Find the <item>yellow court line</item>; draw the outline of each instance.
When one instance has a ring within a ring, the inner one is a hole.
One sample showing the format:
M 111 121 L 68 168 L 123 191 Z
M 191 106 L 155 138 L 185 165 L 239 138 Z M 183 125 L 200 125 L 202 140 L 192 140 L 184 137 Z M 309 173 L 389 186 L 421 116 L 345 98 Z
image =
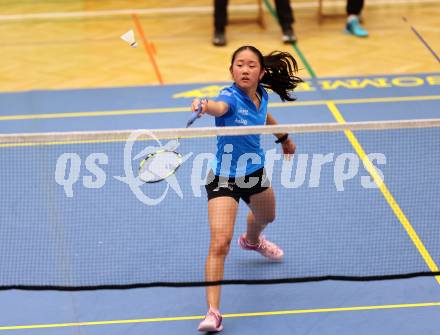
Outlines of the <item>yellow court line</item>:
M 395 199 L 377 172 L 375 168 L 368 158 L 365 152 L 353 132 L 349 130 L 344 130 L 345 135 L 362 161 L 366 169 L 378 186 L 388 204 L 389 205 L 409 236 L 427 265 L 432 272 L 438 272 L 439 269 L 418 235 Z M 327 106 L 338 123 L 344 124 L 346 122 L 333 101 L 328 101 Z M 436 280 L 440 285 L 440 276 L 435 276 Z
M 392 102 L 400 102 L 421 101 L 438 100 L 440 99 L 440 95 L 435 95 L 433 96 L 417 96 L 397 97 L 393 97 L 371 98 L 348 99 L 340 99 L 332 100 L 336 103 L 339 104 L 346 104 L 365 103 L 369 103 Z
M 83 112 L 52 113 L 38 114 L 30 114 L 8 115 L 0 116 L 0 121 L 26 120 L 39 119 L 73 118 L 78 117 L 90 117 L 136 115 L 143 114 L 164 113 L 189 112 L 190 110 L 189 106 L 185 107 L 161 108 L 126 110 L 103 111 Z M 440 100 L 440 95 L 435 95 L 433 96 L 421 96 L 399 97 L 372 98 L 354 99 L 347 99 L 333 100 L 334 103 L 339 104 L 377 103 L 384 102 L 400 102 L 419 101 Z M 327 101 L 323 100 L 316 100 L 312 101 L 290 102 L 284 102 L 270 103 L 268 107 L 289 107 L 312 106 L 326 105 Z
M 395 97 L 369 98 L 345 99 L 339 99 L 331 100 L 336 104 L 353 104 L 370 103 L 393 102 L 402 102 L 421 101 L 425 101 L 440 100 L 440 95 L 435 95 L 431 96 L 417 96 Z M 284 102 L 270 103 L 268 107 L 292 107 L 299 106 L 322 105 L 326 105 L 328 101 L 326 100 L 313 100 L 315 101 Z
M 113 139 L 108 139 L 84 140 L 57 141 L 47 142 L 34 142 L 12 143 L 0 143 L 0 148 L 23 147 L 50 146 L 55 145 L 64 145 L 83 144 L 106 143 L 127 142 L 127 138 L 125 139 Z M 217 135 L 202 135 L 198 136 L 182 136 L 178 139 L 187 139 L 198 138 L 196 139 L 214 137 Z M 176 139 L 176 137 L 161 137 L 160 140 L 167 140 Z M 154 141 L 154 139 L 137 139 L 136 142 L 150 141 Z
M 21 147 L 29 147 L 44 146 L 61 145 L 82 144 L 105 143 L 127 142 L 127 139 L 100 139 L 98 140 L 84 140 L 64 141 L 42 142 L 34 142 L 12 143 L 0 143 L 0 148 Z
M 20 120 L 33 119 L 42 119 L 61 118 L 84 117 L 108 116 L 125 115 L 134 115 L 141 114 L 160 113 L 181 112 L 190 111 L 189 107 L 177 107 L 175 108 L 159 108 L 149 109 L 127 110 L 104 111 L 84 112 L 55 113 L 37 114 L 30 114 L 12 115 L 0 116 L 0 121 Z
M 226 318 L 249 317 L 283 315 L 308 314 L 317 313 L 328 313 L 354 311 L 366 311 L 392 309 L 412 308 L 429 307 L 440 307 L 440 302 L 427 302 L 425 303 L 401 304 L 381 305 L 363 306 L 328 308 L 293 310 L 288 310 L 265 312 L 239 313 L 221 315 Z M 181 317 L 149 318 L 140 319 L 124 320 L 96 321 L 92 322 L 58 323 L 60 324 L 42 324 L 13 326 L 0 326 L 0 331 L 12 330 L 29 329 L 54 328 L 86 326 L 107 325 L 122 324 L 145 323 L 150 323 L 172 321 L 183 321 L 203 319 L 205 316 L 185 316 Z

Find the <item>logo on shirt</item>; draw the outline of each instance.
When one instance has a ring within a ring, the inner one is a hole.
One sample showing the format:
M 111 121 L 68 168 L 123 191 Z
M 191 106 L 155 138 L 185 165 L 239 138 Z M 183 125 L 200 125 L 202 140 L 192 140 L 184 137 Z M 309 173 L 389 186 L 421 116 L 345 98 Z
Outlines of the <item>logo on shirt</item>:
M 238 114 L 240 114 L 245 116 L 249 115 L 249 111 L 246 109 L 238 109 Z
M 232 96 L 232 92 L 231 92 L 227 90 L 222 90 L 219 95 Z
M 235 123 L 243 125 L 247 125 L 248 121 L 243 119 L 238 119 L 237 117 L 235 120 Z

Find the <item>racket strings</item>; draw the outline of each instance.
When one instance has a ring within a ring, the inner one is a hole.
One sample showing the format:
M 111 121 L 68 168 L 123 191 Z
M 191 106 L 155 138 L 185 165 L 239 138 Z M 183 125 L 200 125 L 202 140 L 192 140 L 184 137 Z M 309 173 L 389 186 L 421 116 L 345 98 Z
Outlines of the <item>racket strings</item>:
M 174 151 L 161 150 L 149 155 L 142 162 L 139 171 L 139 178 L 143 181 L 148 183 L 160 181 L 165 179 L 174 173 L 179 167 L 182 163 L 182 156 L 178 152 Z

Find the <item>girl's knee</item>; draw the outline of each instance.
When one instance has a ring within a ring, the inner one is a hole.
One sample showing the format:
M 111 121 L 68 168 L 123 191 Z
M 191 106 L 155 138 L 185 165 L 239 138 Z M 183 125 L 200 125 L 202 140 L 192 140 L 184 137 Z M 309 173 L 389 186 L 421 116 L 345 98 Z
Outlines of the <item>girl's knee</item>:
M 228 254 L 230 248 L 231 240 L 230 238 L 217 238 L 211 242 L 211 248 L 212 252 L 216 255 L 222 255 L 224 256 Z
M 266 219 L 267 219 L 267 222 L 268 224 L 274 222 L 276 218 L 276 216 L 275 211 L 270 211 L 272 212 L 268 213 L 268 215 Z
M 275 210 L 269 210 L 262 215 L 261 220 L 263 222 L 266 224 L 269 224 L 275 221 L 276 215 Z

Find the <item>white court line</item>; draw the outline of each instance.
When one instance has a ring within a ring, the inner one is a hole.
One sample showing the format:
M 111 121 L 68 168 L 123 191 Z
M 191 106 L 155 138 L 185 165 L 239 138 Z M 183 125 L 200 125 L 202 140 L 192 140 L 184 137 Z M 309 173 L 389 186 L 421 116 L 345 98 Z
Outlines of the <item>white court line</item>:
M 18 14 L 0 15 L 0 22 L 11 21 L 17 21 L 54 19 L 77 18 L 87 18 L 104 17 L 130 15 L 134 14 L 141 15 L 167 15 L 213 13 L 213 6 L 199 6 L 197 7 L 178 7 L 164 8 L 142 9 L 105 10 L 97 11 L 58 12 L 46 13 Z M 373 6 L 384 5 L 389 6 L 394 5 L 417 4 L 438 4 L 438 0 L 368 0 L 368 7 Z M 257 10 L 257 5 L 229 5 L 230 9 L 236 11 L 244 11 Z M 317 8 L 317 3 L 313 2 L 296 2 L 292 4 L 293 9 L 306 8 Z M 339 0 L 337 1 L 332 1 L 331 5 L 325 5 L 325 7 L 346 7 L 346 0 Z

